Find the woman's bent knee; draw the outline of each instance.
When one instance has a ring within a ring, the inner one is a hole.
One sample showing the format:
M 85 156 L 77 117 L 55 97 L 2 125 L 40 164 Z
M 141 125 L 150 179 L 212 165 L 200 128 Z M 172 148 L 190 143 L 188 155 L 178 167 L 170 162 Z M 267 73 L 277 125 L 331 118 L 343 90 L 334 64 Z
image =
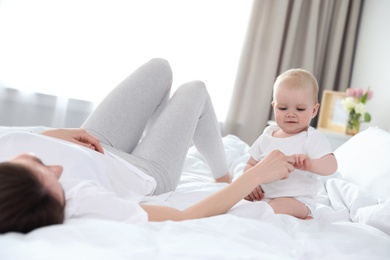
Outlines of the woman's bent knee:
M 204 82 L 199 80 L 195 80 L 186 83 L 179 87 L 177 91 L 187 92 L 187 95 L 191 95 L 194 98 L 206 97 L 208 96 L 208 92 L 206 86 Z

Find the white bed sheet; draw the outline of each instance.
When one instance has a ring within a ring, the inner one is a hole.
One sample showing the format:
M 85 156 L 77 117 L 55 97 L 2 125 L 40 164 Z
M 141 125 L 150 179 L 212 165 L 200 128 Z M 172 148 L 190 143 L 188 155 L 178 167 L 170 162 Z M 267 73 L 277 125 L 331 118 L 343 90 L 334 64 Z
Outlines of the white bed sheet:
M 0 235 L 0 259 L 124 259 L 333 259 L 390 259 L 390 235 L 389 222 L 390 204 L 379 203 L 376 198 L 341 178 L 331 178 L 319 183 L 319 198 L 317 206 L 317 217 L 313 220 L 301 220 L 285 215 L 275 215 L 267 203 L 241 201 L 228 214 L 209 218 L 179 222 L 148 223 L 141 225 L 134 225 L 104 220 L 88 219 L 79 219 L 69 220 L 65 224 L 38 229 L 26 235 L 11 233 Z M 194 148 L 188 154 L 181 181 L 177 190 L 169 196 L 166 201 L 158 201 L 157 197 L 153 203 L 173 206 L 179 208 L 185 208 L 225 185 L 212 183 L 208 168 Z M 231 172 L 237 177 L 242 171 L 248 158 L 246 152 L 248 146 L 238 138 L 232 135 L 223 138 Z

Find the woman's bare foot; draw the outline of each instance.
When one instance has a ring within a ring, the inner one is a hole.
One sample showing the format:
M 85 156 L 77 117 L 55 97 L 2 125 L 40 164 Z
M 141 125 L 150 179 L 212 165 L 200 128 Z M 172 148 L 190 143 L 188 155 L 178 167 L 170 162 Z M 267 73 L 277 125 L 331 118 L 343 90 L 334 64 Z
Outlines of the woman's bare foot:
M 227 183 L 231 183 L 232 179 L 229 173 L 219 178 L 217 178 L 214 180 L 218 183 L 222 183 L 223 182 Z

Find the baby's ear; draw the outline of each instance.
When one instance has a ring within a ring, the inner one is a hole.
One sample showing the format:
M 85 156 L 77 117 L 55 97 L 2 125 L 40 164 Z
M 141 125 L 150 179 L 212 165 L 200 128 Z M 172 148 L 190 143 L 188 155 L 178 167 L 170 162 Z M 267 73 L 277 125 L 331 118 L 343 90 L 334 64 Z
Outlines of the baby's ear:
M 313 119 L 317 114 L 319 110 L 320 104 L 318 103 L 317 102 L 313 108 L 312 117 Z

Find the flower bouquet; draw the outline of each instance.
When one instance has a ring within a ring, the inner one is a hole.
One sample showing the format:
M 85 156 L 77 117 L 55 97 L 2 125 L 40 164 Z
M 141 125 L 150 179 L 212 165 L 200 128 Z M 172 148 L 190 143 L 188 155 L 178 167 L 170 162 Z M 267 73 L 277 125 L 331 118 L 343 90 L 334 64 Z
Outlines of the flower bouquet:
M 373 95 L 373 91 L 369 89 L 365 91 L 361 88 L 348 88 L 346 91 L 346 95 L 347 97 L 342 100 L 342 104 L 345 109 L 349 114 L 346 131 L 346 134 L 353 135 L 357 134 L 359 131 L 361 122 L 371 122 L 371 116 L 366 110 L 366 102 L 371 99 Z

